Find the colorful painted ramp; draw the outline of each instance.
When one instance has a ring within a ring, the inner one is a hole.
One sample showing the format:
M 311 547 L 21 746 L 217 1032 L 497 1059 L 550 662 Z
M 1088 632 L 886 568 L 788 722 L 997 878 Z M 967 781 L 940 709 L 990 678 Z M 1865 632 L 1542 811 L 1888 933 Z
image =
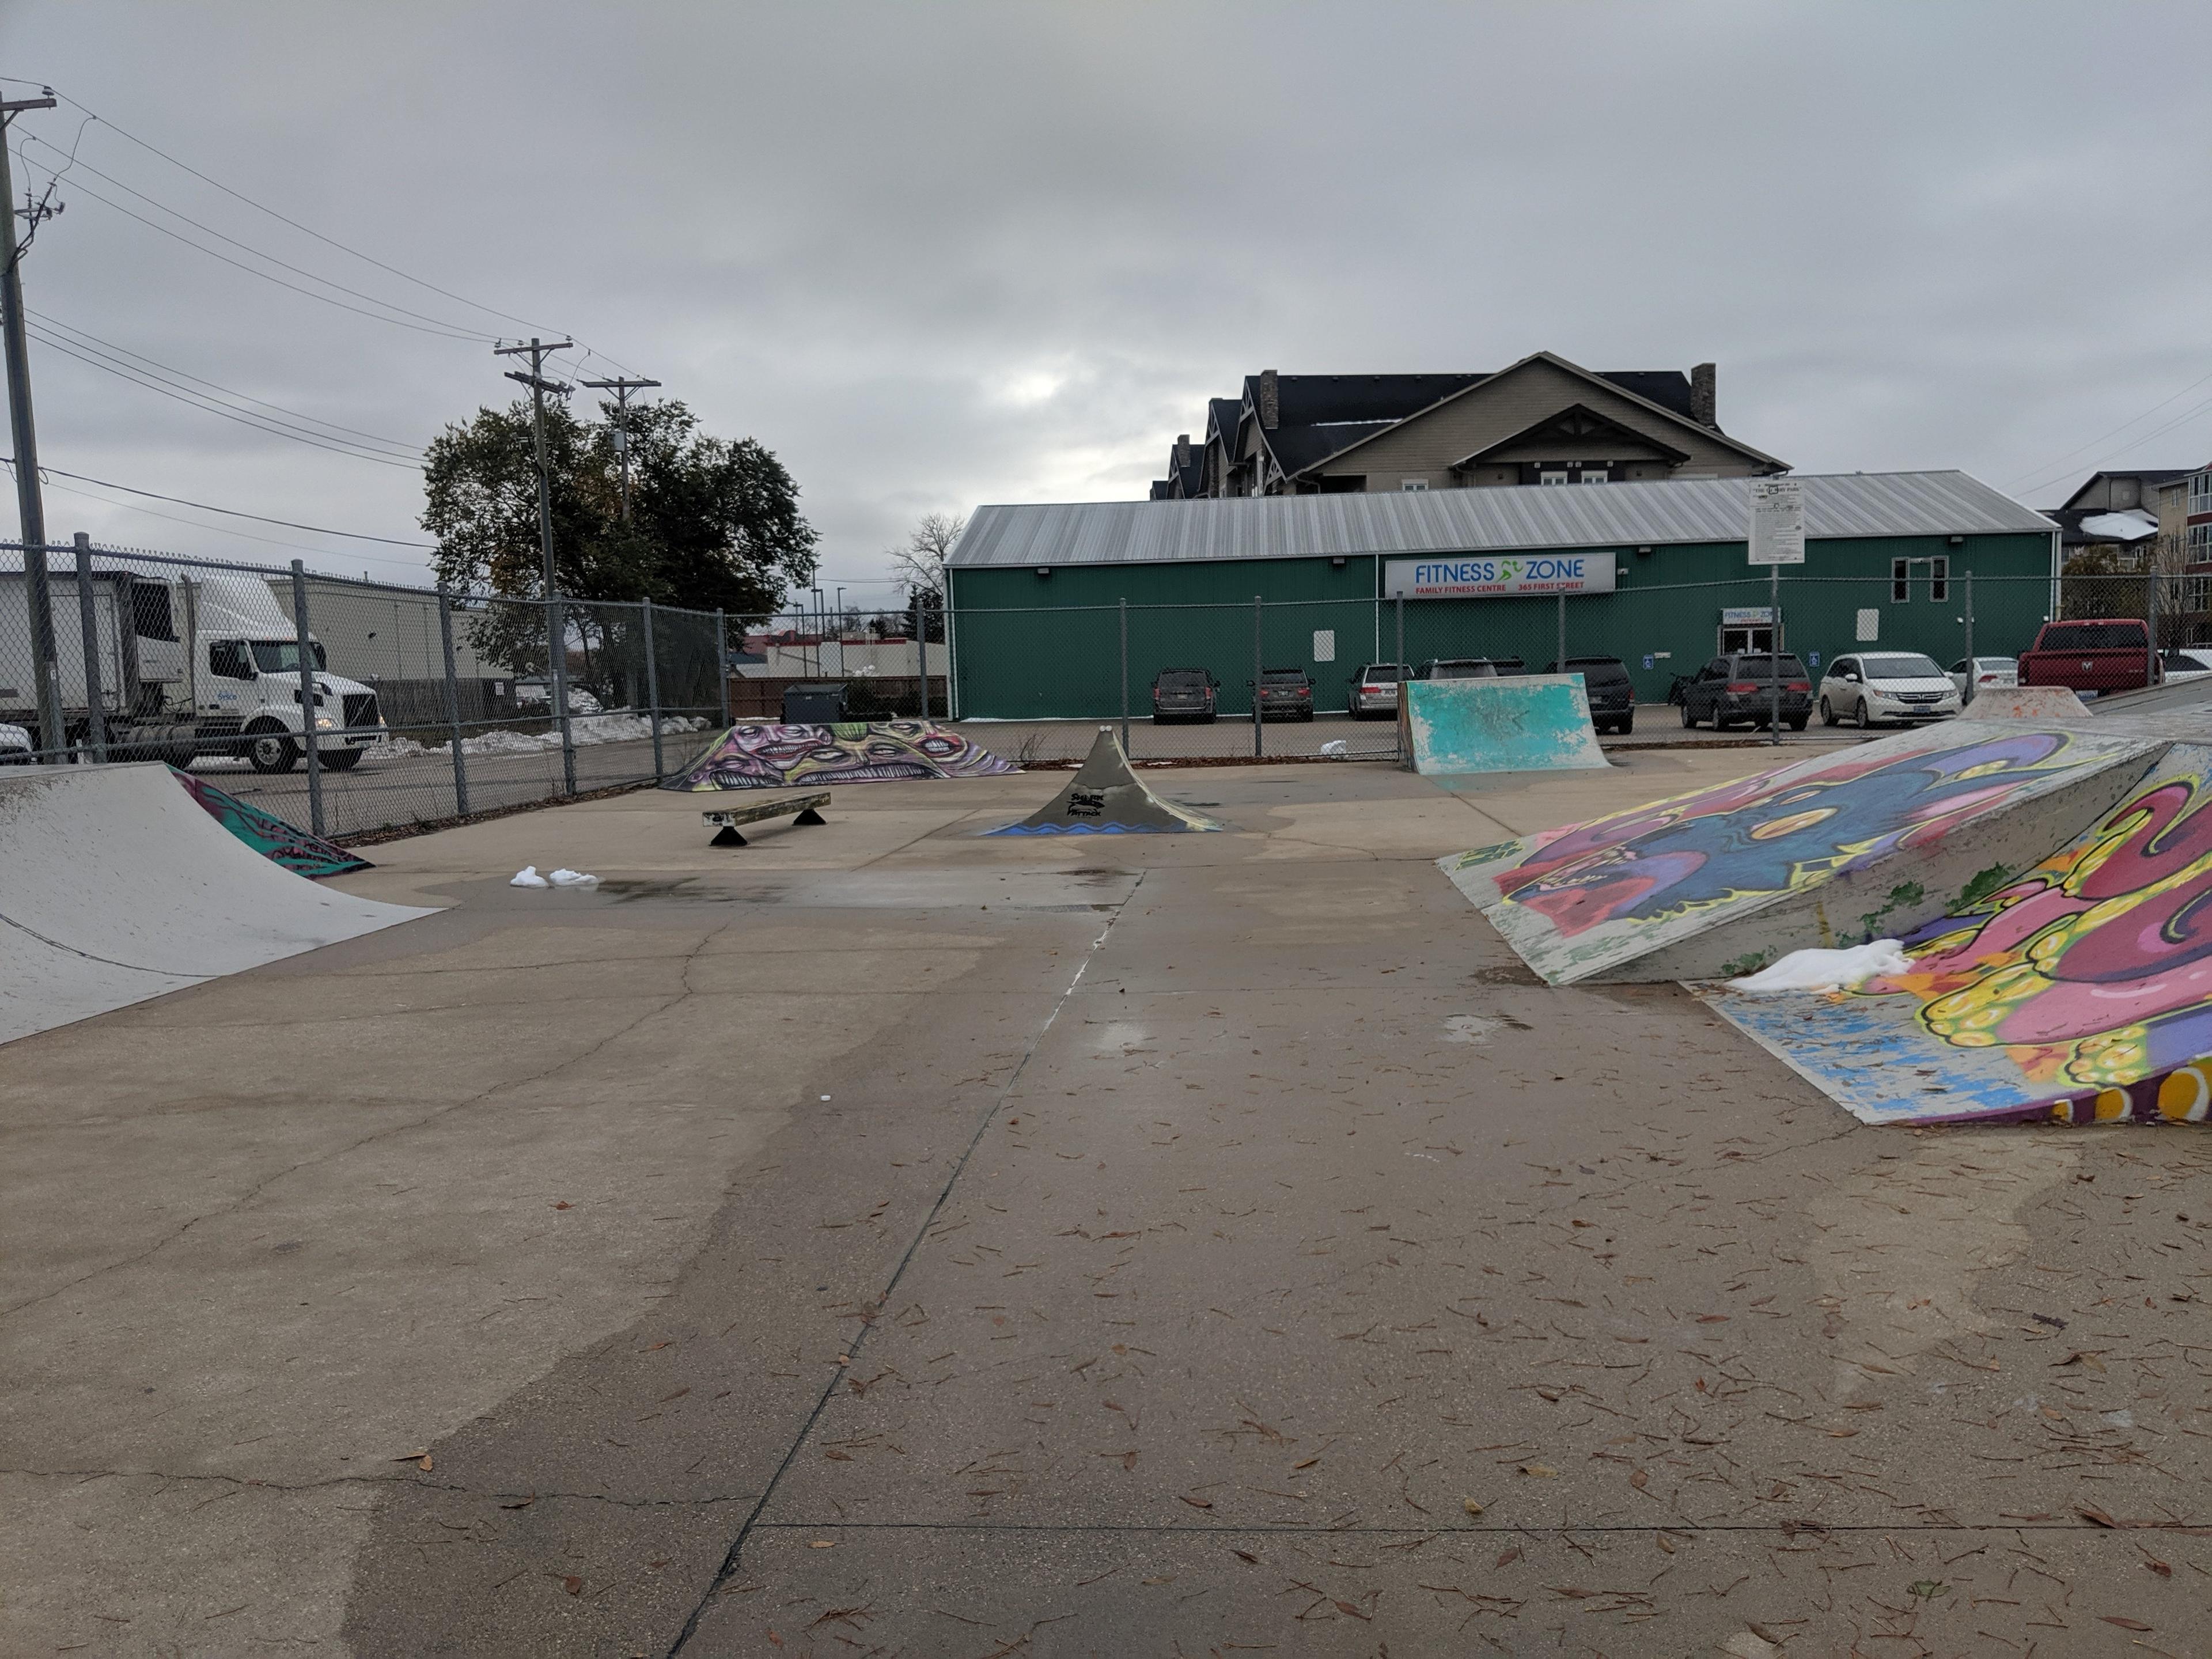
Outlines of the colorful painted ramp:
M 799 786 L 980 776 L 1015 773 L 1019 768 L 933 721 L 915 720 L 829 725 L 738 724 L 720 735 L 688 769 L 660 787 L 682 791 L 775 788 Z
M 158 763 L 16 769 L 0 775 L 0 1043 L 433 913 L 358 898 L 302 878 L 217 823 Z
M 1892 937 L 1934 920 L 2084 832 L 2126 796 L 2168 745 L 2156 738 L 2033 727 L 2010 721 L 1954 721 L 1803 761 L 1580 825 L 1549 830 L 1439 861 L 1443 870 L 1547 981 L 1702 980 L 1747 974 L 1791 950 Z
M 1133 773 L 1117 735 L 1111 727 L 1101 727 L 1090 753 L 1070 782 L 1047 805 L 1022 822 L 985 832 L 988 835 L 1031 836 L 1149 834 L 1218 831 L 1226 827 L 1216 820 L 1155 795 Z
M 1605 768 L 1608 764 L 1596 742 L 1583 679 L 1579 673 L 1474 679 L 1410 680 L 1402 685 L 1400 708 L 1401 750 L 1407 769 L 1423 774 L 1453 775 Z
M 176 780 L 211 817 L 250 848 L 295 873 L 313 879 L 374 868 L 372 862 L 224 792 L 191 774 L 171 769 Z
M 1867 1122 L 2055 1118 L 2062 1121 L 2204 1121 L 2212 1104 L 2212 746 L 2175 744 L 2127 795 L 2087 829 L 2020 873 L 1991 882 L 1905 937 L 1911 970 L 1847 992 L 1758 996 L 1705 985 L 1698 994 L 1760 1043 Z

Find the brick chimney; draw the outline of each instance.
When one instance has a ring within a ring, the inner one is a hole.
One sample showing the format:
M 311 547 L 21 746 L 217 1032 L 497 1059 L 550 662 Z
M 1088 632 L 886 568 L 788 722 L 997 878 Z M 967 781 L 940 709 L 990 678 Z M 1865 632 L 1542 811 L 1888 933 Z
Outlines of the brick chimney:
M 1258 376 L 1257 400 L 1259 417 L 1263 428 L 1273 430 L 1279 425 L 1279 378 L 1277 370 L 1268 368 Z
M 1179 472 L 1188 468 L 1190 462 L 1191 449 L 1189 434 L 1178 434 L 1174 448 L 1174 465 Z
M 1694 366 L 1690 373 L 1690 409 L 1692 418 L 1699 424 L 1717 429 L 1717 366 L 1710 362 Z

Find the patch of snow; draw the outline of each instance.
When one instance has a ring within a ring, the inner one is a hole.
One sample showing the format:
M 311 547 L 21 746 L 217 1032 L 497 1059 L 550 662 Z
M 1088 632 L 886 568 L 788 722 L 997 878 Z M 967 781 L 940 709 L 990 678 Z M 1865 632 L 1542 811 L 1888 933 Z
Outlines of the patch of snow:
M 2154 534 L 2157 528 L 2156 521 L 2136 512 L 2121 512 L 2086 517 L 2081 521 L 2080 527 L 2083 534 L 2120 541 L 2134 541 Z
M 1347 744 L 1346 740 L 1339 738 L 1327 741 L 1322 744 L 1319 752 L 1323 756 L 1336 758 L 1344 758 L 1347 757 Z
M 564 867 L 553 869 L 549 878 L 553 886 L 561 888 L 597 886 L 599 879 L 596 875 L 577 872 Z
M 577 747 L 651 738 L 652 730 L 649 716 L 625 712 L 571 717 L 570 724 Z M 561 737 L 557 727 L 549 732 L 531 734 L 501 727 L 461 740 L 464 756 L 508 756 L 533 754 L 561 749 Z M 387 737 L 368 746 L 363 753 L 372 761 L 450 756 L 451 744 L 428 746 L 406 737 Z M 709 722 L 703 717 L 671 716 L 662 720 L 663 736 L 680 736 L 706 729 Z
M 547 878 L 538 874 L 534 866 L 526 866 L 510 878 L 509 886 L 524 888 L 548 888 L 550 884 Z
M 1855 987 L 1874 977 L 1908 972 L 1911 962 L 1899 940 L 1884 939 L 1841 950 L 1807 949 L 1791 952 L 1761 972 L 1729 982 L 1732 989 L 1748 992 L 1828 991 Z

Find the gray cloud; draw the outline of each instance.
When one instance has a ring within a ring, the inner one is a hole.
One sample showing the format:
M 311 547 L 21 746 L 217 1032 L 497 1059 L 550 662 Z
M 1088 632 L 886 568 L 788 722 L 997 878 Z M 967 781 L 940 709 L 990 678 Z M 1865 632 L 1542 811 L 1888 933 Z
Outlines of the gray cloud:
M 2127 443 L 2212 397 L 2211 386 L 2078 457 L 2065 458 L 2212 370 L 2201 273 L 2212 267 L 2212 221 L 2191 203 L 2212 156 L 2212 15 L 2201 7 L 1772 5 L 560 5 L 186 8 L 18 0 L 0 13 L 0 71 L 50 82 L 238 190 L 415 274 L 578 337 L 661 380 L 717 430 L 775 448 L 799 478 L 833 580 L 881 574 L 880 552 L 919 514 L 982 501 L 1136 496 L 1208 397 L 1233 392 L 1239 374 L 1478 368 L 1544 347 L 1598 368 L 1674 368 L 1717 359 L 1723 422 L 1806 470 L 1960 465 L 2037 501 L 2115 457 L 2181 465 L 2212 453 L 2212 407 L 2156 438 Z M 483 344 L 407 333 L 275 288 L 163 238 L 72 190 L 26 265 L 30 305 L 122 347 L 329 421 L 421 442 L 506 385 Z M 325 454 L 178 405 L 39 349 L 42 457 L 54 466 L 279 516 L 405 538 L 420 493 L 406 472 Z M 284 229 L 94 126 L 83 160 L 228 235 L 409 307 L 475 330 L 519 328 L 397 280 Z M 56 494 L 49 518 L 134 544 L 289 556 L 228 532 L 173 524 Z M 241 526 L 314 548 L 313 562 L 398 574 L 410 556 Z M 24 118 L 22 129 L 65 149 L 77 125 L 68 109 Z

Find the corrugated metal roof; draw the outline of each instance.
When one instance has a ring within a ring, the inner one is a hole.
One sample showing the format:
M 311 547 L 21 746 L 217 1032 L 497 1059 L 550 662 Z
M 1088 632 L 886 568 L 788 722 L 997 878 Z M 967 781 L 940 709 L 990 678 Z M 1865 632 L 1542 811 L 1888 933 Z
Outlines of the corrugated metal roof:
M 1126 563 L 1406 553 L 1512 551 L 1556 548 L 1745 541 L 1748 534 L 1748 478 L 1382 493 L 980 507 L 946 562 L 956 568 Z M 2053 522 L 1962 471 L 1799 475 L 1804 483 L 1808 538 L 2051 532 Z

